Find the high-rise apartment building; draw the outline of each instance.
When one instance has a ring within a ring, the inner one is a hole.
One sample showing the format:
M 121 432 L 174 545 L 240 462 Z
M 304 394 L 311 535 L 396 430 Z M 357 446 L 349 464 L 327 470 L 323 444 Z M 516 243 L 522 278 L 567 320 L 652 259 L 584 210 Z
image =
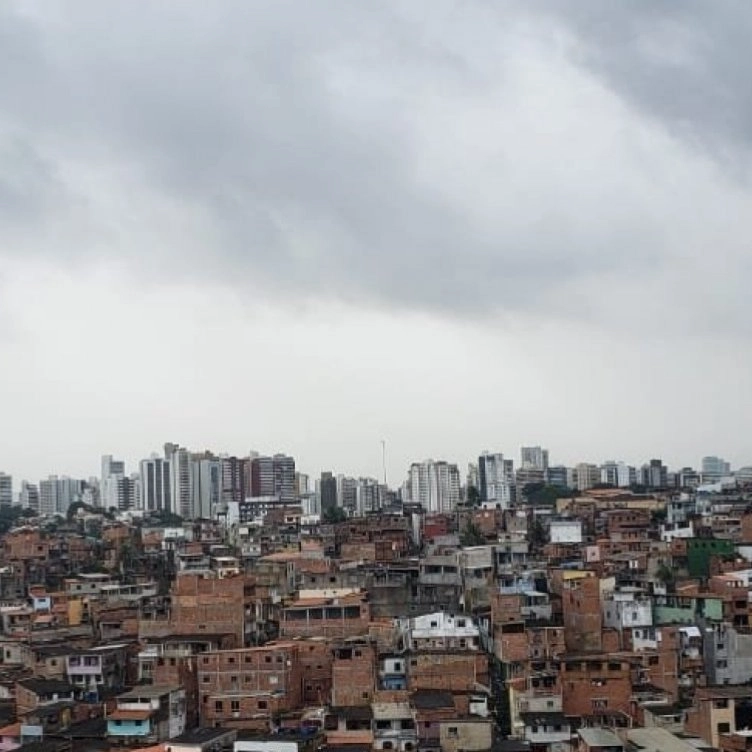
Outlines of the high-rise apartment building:
M 140 472 L 141 508 L 145 511 L 172 511 L 172 468 L 169 460 L 154 455 L 150 458 L 140 462 Z
M 562 465 L 558 465 L 554 466 L 549 466 L 545 473 L 545 482 L 549 485 L 564 488 L 570 487 L 571 473 L 570 469 Z
M 310 480 L 308 475 L 304 473 L 296 471 L 295 476 L 295 495 L 297 499 L 308 494 L 310 490 Z
M 337 506 L 337 480 L 331 472 L 326 471 L 321 473 L 319 484 L 319 490 L 320 510 L 322 515 Z
M 627 465 L 621 461 L 607 460 L 601 467 L 601 472 L 600 483 L 607 484 L 617 487 L 626 488 L 636 483 L 636 471 L 634 467 Z
M 460 501 L 460 485 L 459 472 L 457 466 L 443 461 L 425 460 L 427 461 L 412 464 L 408 473 L 407 491 L 411 502 L 421 504 L 428 513 L 452 512 Z
M 288 502 L 294 502 L 296 498 L 295 489 L 295 461 L 293 457 L 281 454 L 276 454 L 272 456 L 261 456 L 251 459 L 252 470 L 251 475 L 251 495 L 255 497 L 268 496 L 279 496 L 280 500 Z
M 13 490 L 12 475 L 0 472 L 0 507 L 10 507 L 13 502 Z
M 250 458 L 240 458 L 233 456 L 223 456 L 219 458 L 222 476 L 222 503 L 245 501 L 243 500 L 250 495 Z
M 337 488 L 337 500 L 338 506 L 345 510 L 350 514 L 354 514 L 357 507 L 357 479 L 340 474 L 336 478 Z
M 189 518 L 194 519 L 212 519 L 219 506 L 222 495 L 222 473 L 220 460 L 209 453 L 198 455 L 193 455 L 190 460 L 190 474 L 191 508 Z
M 113 455 L 103 455 L 101 460 L 100 492 L 99 497 L 101 506 L 106 509 L 114 508 L 118 509 L 129 508 L 124 505 L 124 498 L 127 494 L 128 483 L 122 483 L 125 476 L 125 465 L 123 461 L 113 459 Z
M 521 468 L 526 469 L 534 469 L 541 470 L 545 472 L 548 468 L 549 462 L 549 451 L 537 445 L 532 447 L 521 447 Z
M 514 501 L 515 484 L 514 465 L 513 461 L 504 458 L 503 454 L 484 452 L 478 459 L 479 494 L 482 502 L 499 506 L 501 508 L 508 508 Z
M 359 478 L 356 487 L 356 498 L 355 507 L 357 516 L 363 516 L 380 510 L 384 505 L 385 487 L 377 480 L 373 478 Z
M 637 474 L 637 482 L 649 488 L 658 489 L 666 488 L 668 485 L 668 472 L 667 468 L 660 459 L 652 459 L 642 466 Z
M 40 513 L 50 515 L 58 514 L 65 515 L 72 503 L 81 500 L 83 482 L 66 476 L 60 477 L 52 475 L 39 483 L 39 501 Z
M 704 482 L 711 482 L 729 476 L 731 473 L 730 463 L 725 461 L 723 458 L 715 456 L 707 456 L 702 458 L 701 463 L 701 471 Z
M 37 485 L 31 484 L 24 480 L 21 484 L 20 494 L 19 498 L 21 506 L 32 510 L 38 512 L 40 511 L 40 503 L 39 490 Z
M 575 487 L 580 491 L 585 491 L 595 487 L 601 483 L 601 469 L 596 465 L 588 463 L 579 463 L 575 468 Z
M 193 514 L 193 498 L 191 488 L 191 456 L 187 449 L 173 443 L 165 443 L 164 448 L 164 459 L 169 463 L 171 471 L 171 505 L 168 509 L 186 519 L 190 519 Z

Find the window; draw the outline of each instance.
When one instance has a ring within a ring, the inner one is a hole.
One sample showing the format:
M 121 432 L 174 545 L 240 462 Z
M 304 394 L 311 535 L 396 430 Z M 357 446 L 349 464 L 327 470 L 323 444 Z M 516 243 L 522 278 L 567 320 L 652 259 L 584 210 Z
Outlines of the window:
M 728 708 L 729 703 L 728 699 L 724 698 L 718 698 L 713 701 L 713 707 L 717 709 L 723 709 Z
M 231 710 L 234 714 L 235 713 L 240 711 L 240 701 L 238 700 L 232 700 L 231 703 Z
M 208 683 L 210 682 L 210 678 L 208 675 L 204 675 L 202 678 L 203 683 Z
M 730 722 L 719 722 L 717 725 L 717 732 L 720 734 L 726 733 L 730 733 Z
M 267 709 L 268 705 L 267 701 L 263 700 L 259 700 L 257 704 L 258 709 L 262 710 Z
M 268 655 L 266 655 L 265 658 L 265 662 L 267 663 L 271 663 L 272 661 L 272 656 Z
M 244 662 L 246 663 L 250 663 L 251 661 L 251 657 L 248 655 L 247 654 L 244 658 Z
M 458 619 L 457 622 L 457 626 L 460 627 L 465 627 L 466 625 L 466 620 L 464 619 Z
M 223 704 L 221 700 L 217 700 L 216 702 L 215 700 L 215 712 L 222 712 L 223 710 Z
M 458 738 L 458 727 L 448 727 L 447 732 L 447 736 L 450 738 Z M 537 727 L 533 727 L 534 730 L 537 730 Z

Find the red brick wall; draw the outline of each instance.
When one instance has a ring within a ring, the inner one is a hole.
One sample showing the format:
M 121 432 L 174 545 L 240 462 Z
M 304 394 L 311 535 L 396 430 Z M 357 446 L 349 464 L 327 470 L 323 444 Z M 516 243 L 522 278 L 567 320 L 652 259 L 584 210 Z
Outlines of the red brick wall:
M 211 652 L 198 656 L 198 678 L 199 712 L 202 725 L 214 726 L 218 722 L 233 728 L 266 728 L 274 714 L 298 709 L 302 704 L 302 677 L 298 646 L 287 643 L 281 643 L 263 647 Z M 233 702 L 239 703 L 234 710 Z
M 353 645 L 339 646 L 334 649 L 334 656 L 332 668 L 332 706 L 339 707 L 369 705 L 373 699 L 376 683 L 376 654 L 372 645 L 358 643 Z

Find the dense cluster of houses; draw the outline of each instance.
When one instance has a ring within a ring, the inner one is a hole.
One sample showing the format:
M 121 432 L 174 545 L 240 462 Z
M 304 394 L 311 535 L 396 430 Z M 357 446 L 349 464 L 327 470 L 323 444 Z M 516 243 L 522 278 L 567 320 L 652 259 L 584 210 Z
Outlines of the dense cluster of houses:
M 111 520 L 83 510 L 72 521 L 27 520 L 4 535 L 0 547 L 0 752 L 145 749 L 163 752 L 368 752 L 517 752 L 752 751 L 752 515 L 745 490 L 700 494 L 636 494 L 624 489 L 598 489 L 540 507 L 465 506 L 450 514 L 426 515 L 417 505 L 327 525 L 303 516 L 295 505 L 270 513 L 262 526 L 217 519 L 170 526 L 149 520 Z

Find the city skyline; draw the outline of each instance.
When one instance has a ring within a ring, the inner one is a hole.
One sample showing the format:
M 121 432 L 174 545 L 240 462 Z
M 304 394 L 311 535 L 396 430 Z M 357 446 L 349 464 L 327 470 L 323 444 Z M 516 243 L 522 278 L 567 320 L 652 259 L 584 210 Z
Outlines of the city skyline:
M 300 458 L 304 468 L 339 467 L 380 478 L 382 438 L 387 441 L 390 482 L 412 461 L 433 456 L 464 463 L 477 452 L 540 439 L 561 462 L 660 456 L 674 466 L 697 461 L 711 448 L 737 466 L 752 462 L 752 350 L 748 236 L 752 232 L 748 87 L 744 78 L 752 9 L 742 5 L 642 3 L 625 7 L 595 2 L 421 0 L 378 4 L 261 2 L 146 4 L 84 0 L 76 4 L 7 2 L 0 9 L 5 43 L 0 48 L 0 465 L 17 477 L 92 473 L 103 451 L 135 462 L 154 441 L 173 436 L 191 447 L 279 449 Z
M 531 468 L 530 452 L 537 453 L 540 459 L 536 470 L 564 468 L 575 469 L 579 466 L 590 466 L 609 473 L 601 482 L 617 485 L 630 485 L 621 481 L 617 472 L 618 466 L 633 470 L 649 466 L 657 457 L 669 472 L 677 473 L 689 468 L 700 474 L 721 475 L 752 467 L 752 462 L 738 464 L 729 461 L 727 456 L 705 454 L 693 461 L 673 463 L 659 452 L 637 459 L 611 456 L 580 458 L 574 461 L 561 460 L 544 445 L 527 445 L 519 446 L 516 451 L 491 452 L 485 447 L 465 460 L 450 456 L 425 456 L 415 455 L 401 468 L 395 468 L 394 476 L 387 471 L 387 487 L 393 489 L 410 488 L 413 467 L 427 463 L 449 464 L 459 470 L 459 486 L 466 487 L 467 473 L 472 467 L 478 475 L 476 485 L 483 499 L 484 476 L 480 468 L 483 460 L 501 458 L 512 463 L 513 472 Z M 283 451 L 263 452 L 253 449 L 243 452 L 230 452 L 204 447 L 200 449 L 167 442 L 163 449 L 173 448 L 185 453 L 185 457 L 200 463 L 204 458 L 229 459 L 260 459 L 269 461 L 278 456 L 292 458 L 295 472 L 303 474 L 312 483 L 330 472 L 334 479 L 340 477 L 373 480 L 382 483 L 384 478 L 382 469 L 357 473 L 333 463 L 324 467 L 310 467 L 296 455 Z M 109 473 L 106 468 L 113 464 L 117 467 L 115 471 L 127 477 L 143 473 L 145 464 L 164 461 L 165 453 L 155 449 L 135 459 L 125 458 L 117 453 L 100 455 L 96 471 L 76 473 L 66 470 L 59 472 L 44 471 L 40 474 L 21 475 L 6 467 L 0 469 L 0 479 L 10 476 L 13 480 L 14 497 L 18 497 L 22 482 L 37 483 L 51 478 L 99 481 Z M 488 499 L 502 498 L 495 491 Z M 99 489 L 106 498 L 110 491 Z M 254 496 L 249 484 L 247 496 Z M 512 485 L 518 482 L 510 475 Z M 258 489 L 261 496 L 266 494 Z

